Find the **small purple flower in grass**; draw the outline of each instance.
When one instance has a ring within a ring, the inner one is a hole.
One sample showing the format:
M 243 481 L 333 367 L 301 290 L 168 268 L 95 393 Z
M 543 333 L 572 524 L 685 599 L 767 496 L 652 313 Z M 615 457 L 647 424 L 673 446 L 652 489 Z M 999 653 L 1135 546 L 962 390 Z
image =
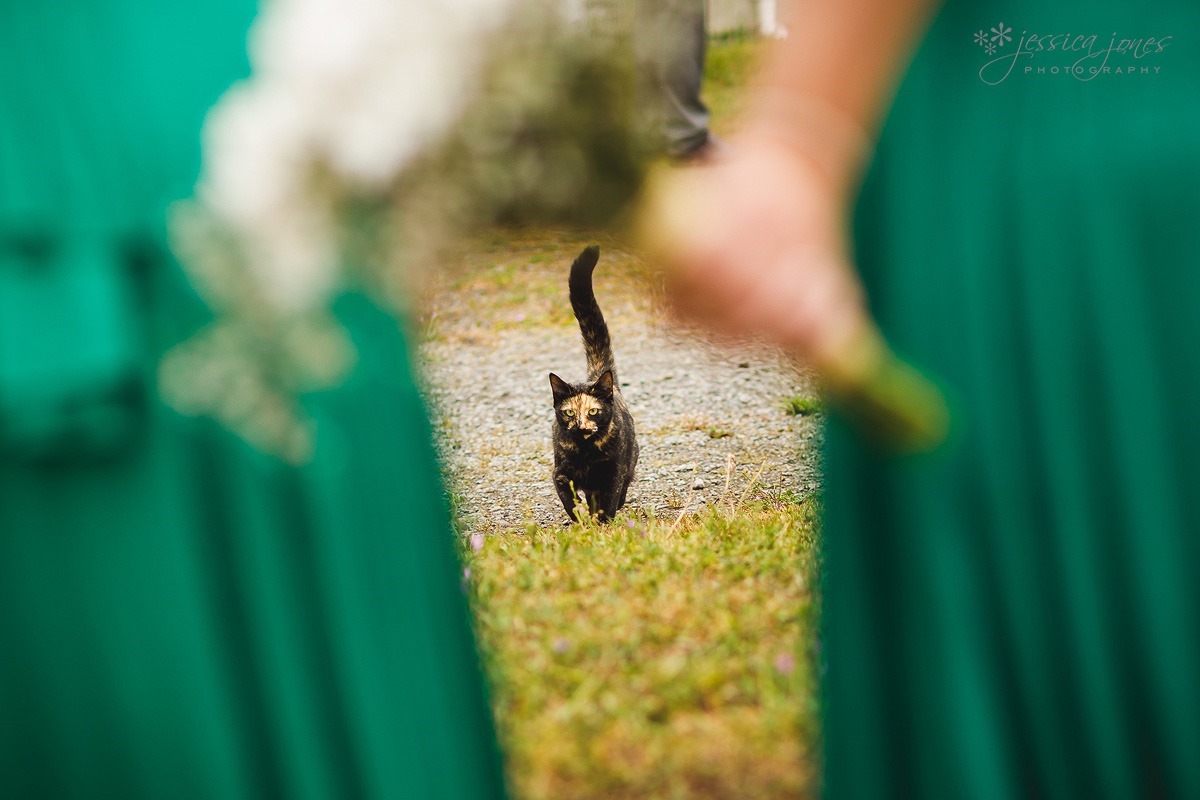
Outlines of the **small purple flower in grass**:
M 470 546 L 473 552 L 478 552 L 483 548 L 484 542 L 484 534 L 480 533 L 475 533 L 470 536 Z
M 562 637 L 560 637 L 555 639 L 552 645 L 552 648 L 555 653 L 564 654 L 569 650 L 569 644 L 568 640 Z
M 777 671 L 783 675 L 789 675 L 794 671 L 795 665 L 795 659 L 793 655 L 789 653 L 781 653 L 775 660 L 774 665 Z
M 463 572 L 461 580 L 461 588 L 464 593 L 468 593 L 469 591 L 471 575 L 471 569 L 468 567 L 463 569 Z

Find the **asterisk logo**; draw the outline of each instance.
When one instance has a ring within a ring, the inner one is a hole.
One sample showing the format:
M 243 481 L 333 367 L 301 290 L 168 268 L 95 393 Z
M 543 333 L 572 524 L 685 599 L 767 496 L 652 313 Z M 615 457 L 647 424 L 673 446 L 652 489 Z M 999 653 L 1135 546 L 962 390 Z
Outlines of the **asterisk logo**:
M 991 42 L 999 47 L 1003 47 L 1006 42 L 1011 41 L 1011 36 L 1012 28 L 1005 26 L 1002 21 L 995 27 L 991 28 Z

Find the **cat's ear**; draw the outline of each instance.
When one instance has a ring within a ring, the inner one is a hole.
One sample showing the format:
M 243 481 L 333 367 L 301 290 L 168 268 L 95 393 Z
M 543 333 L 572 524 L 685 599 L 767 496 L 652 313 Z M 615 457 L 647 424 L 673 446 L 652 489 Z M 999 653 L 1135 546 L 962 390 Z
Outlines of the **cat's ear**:
M 611 399 L 614 391 L 614 382 L 612 370 L 606 370 L 593 385 L 592 389 L 595 394 L 606 399 Z
M 554 373 L 549 373 L 549 379 L 553 394 L 555 406 L 556 405 L 571 395 L 572 391 L 571 386 Z

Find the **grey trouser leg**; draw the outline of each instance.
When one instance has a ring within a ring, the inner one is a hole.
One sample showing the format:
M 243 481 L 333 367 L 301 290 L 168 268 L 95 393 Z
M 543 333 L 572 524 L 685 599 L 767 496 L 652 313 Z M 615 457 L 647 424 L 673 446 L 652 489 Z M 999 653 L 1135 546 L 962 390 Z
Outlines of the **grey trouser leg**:
M 687 156 L 708 141 L 709 113 L 700 96 L 706 50 L 705 0 L 640 0 L 635 40 L 648 104 L 658 118 L 655 124 L 662 137 L 663 150 L 672 157 Z

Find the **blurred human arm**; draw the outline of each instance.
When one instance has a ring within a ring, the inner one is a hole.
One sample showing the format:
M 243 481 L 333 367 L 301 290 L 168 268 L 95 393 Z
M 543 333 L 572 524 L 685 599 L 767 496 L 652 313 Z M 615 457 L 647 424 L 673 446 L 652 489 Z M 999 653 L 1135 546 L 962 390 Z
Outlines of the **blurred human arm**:
M 881 374 L 896 388 L 894 360 L 868 317 L 847 245 L 847 211 L 897 81 L 937 4 L 932 0 L 796 0 L 787 23 L 790 37 L 775 44 L 753 88 L 748 119 L 724 156 L 705 167 L 674 171 L 651 182 L 642 235 L 667 267 L 669 290 L 680 314 L 733 334 L 765 334 L 816 368 L 834 391 L 858 399 L 880 389 Z
M 788 38 L 774 43 L 754 84 L 751 109 L 740 140 L 754 143 L 770 137 L 789 147 L 797 157 L 814 161 L 841 195 L 853 190 L 878 128 L 888 108 L 897 82 L 941 1 L 937 0 L 794 0 L 786 5 Z

